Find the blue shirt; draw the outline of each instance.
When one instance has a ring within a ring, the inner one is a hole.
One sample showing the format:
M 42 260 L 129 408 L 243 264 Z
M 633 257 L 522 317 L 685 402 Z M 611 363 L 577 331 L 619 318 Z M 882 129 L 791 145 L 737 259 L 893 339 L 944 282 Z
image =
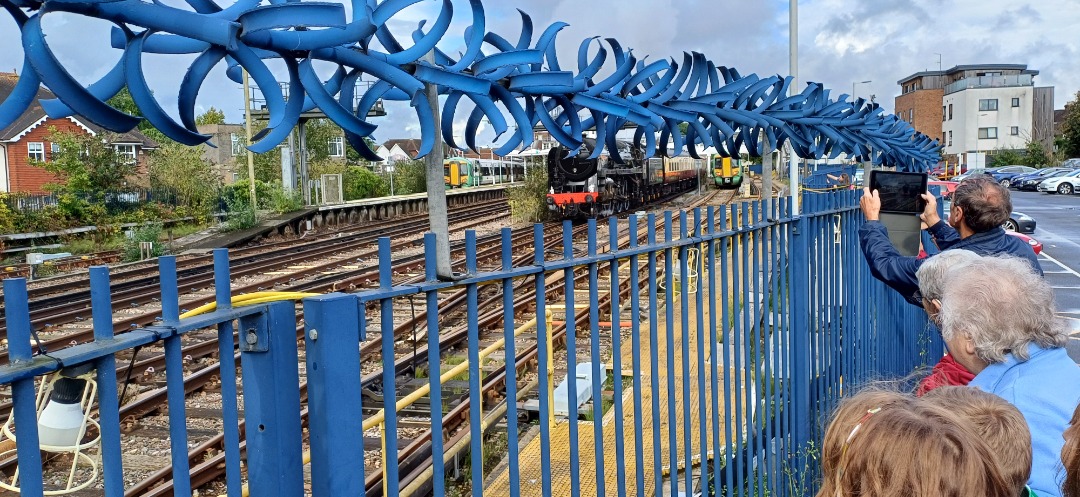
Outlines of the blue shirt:
M 1060 457 L 1064 441 L 1063 435 L 1080 400 L 1080 368 L 1070 358 L 1064 348 L 1045 349 L 1035 345 L 1029 345 L 1030 360 L 1021 363 L 1011 354 L 1007 354 L 1004 362 L 990 365 L 976 376 L 969 385 L 997 395 L 1014 405 L 1023 414 L 1031 432 L 1033 455 L 1032 473 L 1029 482 L 1031 489 L 1044 497 L 1062 496 L 1061 485 L 1064 472 Z

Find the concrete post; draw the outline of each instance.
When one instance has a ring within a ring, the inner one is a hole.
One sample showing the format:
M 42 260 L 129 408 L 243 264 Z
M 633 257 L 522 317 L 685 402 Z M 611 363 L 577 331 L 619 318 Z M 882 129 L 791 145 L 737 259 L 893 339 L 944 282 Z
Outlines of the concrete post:
M 298 125 L 299 145 L 299 162 L 300 184 L 303 192 L 303 196 L 305 205 L 312 205 L 311 198 L 311 193 L 309 185 L 309 175 L 307 157 L 306 120 L 300 120 Z
M 437 275 L 441 280 L 450 280 L 453 276 L 450 261 L 447 208 L 443 170 L 444 166 L 444 147 L 441 132 L 435 131 L 433 150 L 425 157 L 427 194 L 430 231 L 435 234 L 436 241 Z M 438 97 L 437 86 L 433 84 L 425 84 L 425 90 L 429 104 L 432 108 L 435 123 L 440 123 L 440 111 Z M 435 65 L 434 51 L 427 53 L 423 60 L 431 65 Z

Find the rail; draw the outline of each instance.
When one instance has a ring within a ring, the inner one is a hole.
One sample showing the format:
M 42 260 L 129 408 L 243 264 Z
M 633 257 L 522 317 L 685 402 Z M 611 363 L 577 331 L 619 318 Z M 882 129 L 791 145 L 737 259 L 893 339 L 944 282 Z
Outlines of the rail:
M 91 269 L 94 341 L 35 356 L 25 282 L 17 278 L 3 281 L 10 364 L 0 366 L 0 383 L 11 387 L 19 473 L 6 479 L 28 497 L 50 492 L 57 463 L 43 460 L 41 436 L 55 436 L 48 423 L 38 426 L 38 379 L 87 364 L 98 387 L 93 409 L 101 438 L 98 453 L 104 496 L 123 496 L 125 484 L 115 356 L 118 352 L 163 341 L 174 495 L 190 495 L 199 482 L 191 480 L 181 338 L 198 329 L 217 328 L 219 357 L 231 358 L 238 343 L 244 410 L 240 416 L 235 366 L 228 359 L 220 364 L 225 480 L 229 497 L 301 495 L 307 487 L 313 495 L 445 495 L 450 484 L 486 495 L 575 495 L 654 494 L 684 492 L 742 495 L 813 493 L 816 476 L 814 447 L 822 435 L 820 422 L 844 395 L 870 379 L 904 374 L 932 362 L 942 349 L 937 337 L 921 335 L 926 317 L 871 277 L 858 249 L 858 191 L 806 195 L 804 215 L 794 216 L 787 200 L 743 204 L 588 225 L 585 239 L 575 239 L 570 223 L 563 224 L 562 249 L 553 255 L 543 226 L 535 226 L 532 264 L 511 251 L 511 232 L 504 229 L 500 268 L 478 271 L 476 233 L 466 232 L 467 278 L 452 282 L 436 281 L 432 235 L 425 236 L 426 275 L 416 283 L 394 284 L 390 238 L 378 240 L 378 289 L 305 297 L 302 338 L 298 334 L 295 303 L 270 301 L 304 294 L 231 295 L 228 252 L 215 251 L 214 305 L 180 316 L 175 258 L 160 259 L 162 318 L 155 324 L 115 335 L 107 267 Z M 395 339 L 394 307 L 421 296 L 427 322 L 427 384 L 402 394 Z M 454 290 L 466 290 L 467 360 L 442 374 L 439 296 Z M 401 421 L 420 410 L 432 436 L 418 450 L 428 458 L 420 465 L 402 466 Z M 360 346 L 378 340 L 382 353 L 378 400 L 363 396 Z M 502 295 L 501 320 L 481 325 L 478 292 L 489 285 Z M 578 406 L 575 374 L 580 359 L 590 362 L 592 397 Z M 569 416 L 554 418 L 554 383 L 568 377 Z M 454 378 L 469 385 L 460 403 L 446 411 L 443 389 Z M 464 482 L 447 475 L 448 461 L 467 452 L 471 470 Z M 496 469 L 485 457 L 492 434 L 505 435 L 505 454 Z M 365 450 L 365 430 L 379 427 L 381 448 Z M 526 415 L 517 400 L 535 398 L 535 416 Z M 367 475 L 381 474 L 382 488 L 366 487 Z M 516 289 L 535 287 L 535 295 L 518 302 Z M 599 248 L 605 227 L 609 238 L 606 251 Z M 503 362 L 490 364 L 500 349 Z

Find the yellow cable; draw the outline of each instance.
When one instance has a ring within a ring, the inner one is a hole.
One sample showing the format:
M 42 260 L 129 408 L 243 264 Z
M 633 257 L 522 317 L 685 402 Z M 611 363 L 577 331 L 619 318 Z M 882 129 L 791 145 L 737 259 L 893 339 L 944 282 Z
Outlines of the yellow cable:
M 253 293 L 240 295 L 232 297 L 231 301 L 233 306 L 237 307 L 253 305 L 270 302 L 289 300 L 297 300 L 309 297 L 314 297 L 322 294 L 316 293 L 294 292 L 255 292 Z M 207 313 L 216 310 L 216 302 L 210 302 L 180 315 L 181 320 Z

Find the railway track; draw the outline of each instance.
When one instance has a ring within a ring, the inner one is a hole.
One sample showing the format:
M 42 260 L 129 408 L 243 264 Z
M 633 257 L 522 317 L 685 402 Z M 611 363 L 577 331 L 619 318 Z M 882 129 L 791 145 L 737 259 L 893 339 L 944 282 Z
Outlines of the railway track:
M 118 357 L 118 377 L 141 371 L 154 371 L 151 375 L 137 374 L 136 378 L 145 378 L 146 388 L 136 400 L 124 404 L 121 414 L 125 426 L 138 426 L 141 420 L 160 412 L 165 404 L 165 388 L 160 386 L 155 386 L 164 367 L 164 355 L 152 350 L 152 355 L 127 366 L 127 362 Z M 185 361 L 185 390 L 190 394 L 213 390 L 219 367 L 218 363 L 198 364 L 201 360 L 214 358 L 217 350 L 216 336 L 191 335 L 184 347 Z M 325 292 L 362 289 L 377 282 L 378 271 L 376 265 L 341 270 L 300 281 L 296 277 L 274 283 L 289 290 L 298 291 Z M 390 317 L 395 320 L 395 341 L 399 341 L 396 369 L 399 376 L 415 373 L 417 368 L 415 357 L 426 358 L 426 348 L 409 348 L 408 334 L 420 336 L 426 341 L 426 313 L 420 312 L 415 315 Z M 221 434 L 199 441 L 190 452 L 193 488 L 219 479 L 224 470 Z M 466 337 L 463 325 L 454 325 L 454 321 L 463 319 L 464 289 L 440 298 L 440 323 L 446 322 L 449 326 L 439 326 L 445 330 L 450 329 L 440 344 L 440 349 L 446 354 L 453 353 Z M 165 467 L 130 485 L 127 495 L 171 495 L 171 471 Z M 422 450 L 425 434 L 417 437 L 401 451 L 402 475 L 414 475 L 423 470 L 425 459 L 430 465 L 430 447 L 425 457 Z M 395 258 L 394 264 L 395 280 L 394 285 L 422 280 L 423 258 L 417 254 Z M 483 314 L 482 324 L 486 327 L 495 327 L 502 320 L 501 295 L 482 294 L 481 308 L 492 310 Z M 501 251 L 497 237 L 481 237 L 478 241 L 477 259 L 481 265 L 489 264 L 494 267 Z M 514 233 L 515 253 L 524 253 L 514 264 L 528 264 L 532 259 L 531 249 L 532 245 L 531 230 Z M 457 405 L 447 416 L 447 433 L 460 433 L 461 412 L 467 412 L 467 397 L 456 399 Z M 371 403 L 376 403 L 380 394 L 373 379 L 382 373 L 373 372 L 364 376 L 365 391 L 371 396 Z M 361 353 L 366 362 L 374 364 L 368 359 L 379 353 L 379 340 L 370 340 L 362 345 Z M 516 316 L 524 316 L 532 299 L 523 293 L 522 298 L 515 298 Z M 535 343 L 514 361 L 521 366 L 535 360 Z M 557 249 L 560 244 L 559 233 L 549 228 L 548 250 Z M 490 380 L 484 386 L 485 398 L 498 398 L 497 388 Z M 712 201 L 718 192 L 713 192 L 695 201 L 689 208 Z M 373 470 L 369 475 L 369 488 L 376 493 L 380 485 Z M 554 284 L 548 287 L 550 291 L 548 299 L 557 298 L 561 290 L 560 285 Z M 234 295 L 253 290 L 265 289 L 263 285 L 255 288 L 242 287 L 234 290 Z M 213 301 L 212 296 L 183 303 L 189 307 L 202 300 Z M 51 346 L 70 339 L 69 335 L 46 343 Z M 458 266 L 463 264 L 459 245 L 455 249 Z M 376 323 L 382 317 L 371 311 L 370 323 Z M 0 412 L 6 412 L 11 406 L 0 402 Z M 301 323 L 297 328 L 297 339 L 302 338 L 303 328 Z M 566 332 L 564 324 L 555 331 L 561 336 Z M 353 235 L 337 234 L 325 238 L 341 238 Z M 501 375 L 496 367 L 491 378 L 496 379 Z M 396 236 L 384 230 L 379 236 Z M 197 267 L 196 260 L 183 267 Z M 454 397 L 452 392 L 445 392 L 444 398 Z M 455 425 L 453 420 L 455 412 L 459 421 Z M 585 227 L 580 227 L 574 233 L 579 234 Z M 407 237 L 403 230 L 397 237 Z M 232 276 L 238 276 L 235 268 Z M 0 462 L 0 468 L 7 467 Z M 452 446 L 453 438 L 447 445 Z M 182 284 L 181 289 L 188 288 Z

